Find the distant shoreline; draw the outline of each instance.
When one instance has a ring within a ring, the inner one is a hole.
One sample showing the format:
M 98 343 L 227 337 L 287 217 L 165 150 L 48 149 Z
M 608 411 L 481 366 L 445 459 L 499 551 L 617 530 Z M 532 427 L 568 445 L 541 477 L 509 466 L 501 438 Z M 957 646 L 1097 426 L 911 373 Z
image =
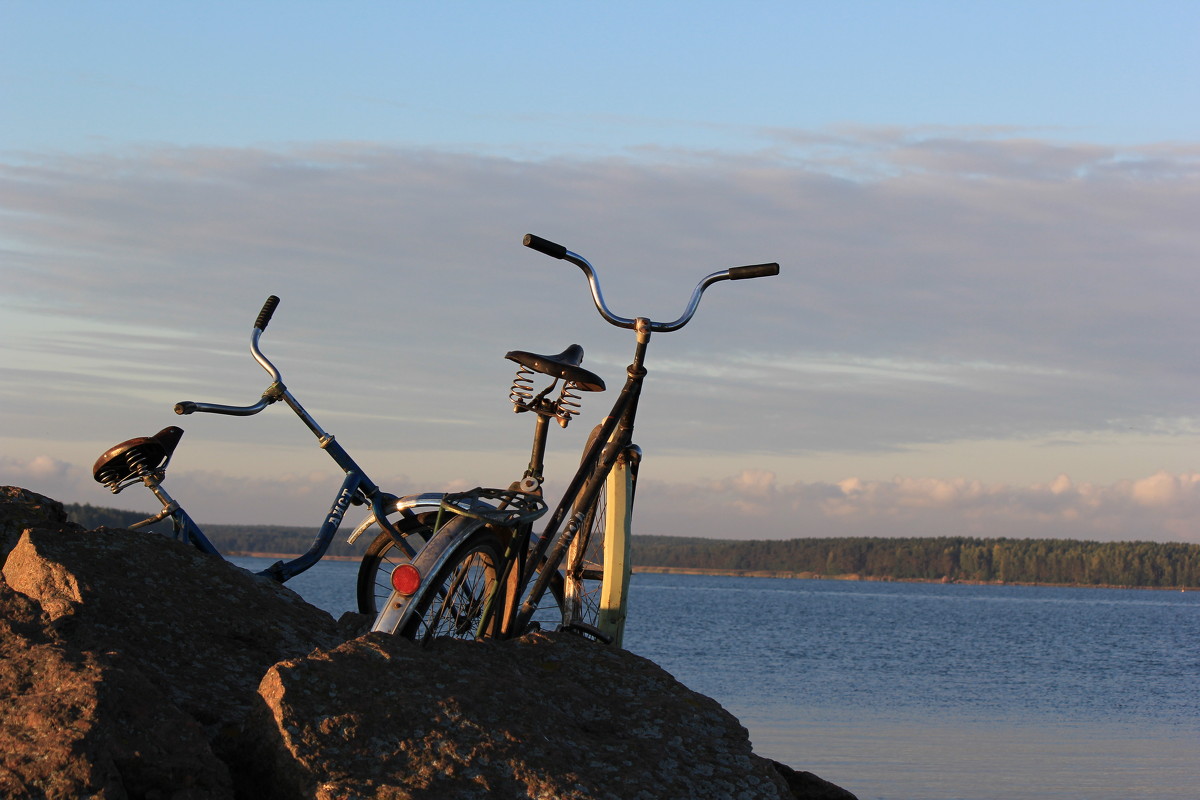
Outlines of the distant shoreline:
M 1040 582 L 998 581 L 982 581 L 962 579 L 944 579 L 936 580 L 904 579 L 882 576 L 864 576 L 856 574 L 828 575 L 810 572 L 759 570 L 713 569 L 649 566 L 633 566 L 633 573 L 666 574 L 810 580 L 826 580 L 895 583 L 912 583 L 1011 586 L 1042 586 L 1055 588 L 1138 589 L 1158 591 L 1188 591 L 1187 587 L 1156 587 L 1125 585 L 1085 584 L 1060 584 Z M 233 551 L 228 556 L 270 558 L 284 560 L 295 558 L 298 554 Z M 361 560 L 361 556 L 342 556 L 326 555 L 323 560 L 355 562 Z
M 900 578 L 885 576 L 864 576 L 857 574 L 829 575 L 811 572 L 802 572 L 758 570 L 710 569 L 675 567 L 635 566 L 632 572 L 639 573 L 707 575 L 736 577 L 833 580 L 840 581 L 976 585 L 1013 586 L 1042 586 L 1054 588 L 1145 589 L 1159 591 L 1188 591 L 1188 587 L 1153 587 L 1143 586 L 1094 584 L 1003 581 L 983 581 L 964 579 L 944 579 L 931 580 Z

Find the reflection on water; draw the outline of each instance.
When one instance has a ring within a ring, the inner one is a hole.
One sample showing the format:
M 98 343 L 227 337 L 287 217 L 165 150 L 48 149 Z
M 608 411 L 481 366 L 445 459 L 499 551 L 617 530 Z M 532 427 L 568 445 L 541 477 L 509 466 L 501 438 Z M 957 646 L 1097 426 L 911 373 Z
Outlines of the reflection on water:
M 688 686 L 718 700 L 749 729 L 756 751 L 844 786 L 864 800 L 1168 800 L 1197 798 L 1195 762 L 1200 754 L 1200 593 L 1029 587 L 867 583 L 638 574 L 633 583 L 627 648 L 660 664 Z M 335 616 L 353 608 L 356 563 L 323 562 L 288 585 Z

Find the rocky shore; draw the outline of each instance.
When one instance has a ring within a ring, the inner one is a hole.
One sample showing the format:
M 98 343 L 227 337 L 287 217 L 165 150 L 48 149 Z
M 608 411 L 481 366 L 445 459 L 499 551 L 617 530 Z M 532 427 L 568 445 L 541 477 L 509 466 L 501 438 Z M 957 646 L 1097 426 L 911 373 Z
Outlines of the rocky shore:
M 853 800 L 852 794 L 814 775 L 756 756 L 740 723 L 712 699 L 693 692 L 647 659 L 561 634 L 534 634 L 513 642 L 440 641 L 423 648 L 396 637 L 365 633 L 366 619 L 350 614 L 336 621 L 286 588 L 154 534 L 104 529 L 85 531 L 67 521 L 60 503 L 17 487 L 0 487 L 0 794 L 7 798 L 179 798 L 339 799 L 528 798 L 564 799 L 793 798 Z

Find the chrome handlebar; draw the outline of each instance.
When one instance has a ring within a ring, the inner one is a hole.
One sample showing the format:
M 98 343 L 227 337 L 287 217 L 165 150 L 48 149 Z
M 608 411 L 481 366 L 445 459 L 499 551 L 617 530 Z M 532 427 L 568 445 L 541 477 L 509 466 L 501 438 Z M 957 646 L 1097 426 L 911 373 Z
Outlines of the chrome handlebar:
M 615 326 L 630 329 L 636 329 L 638 320 L 618 316 L 611 311 L 604 299 L 595 268 L 583 256 L 568 250 L 562 246 L 532 234 L 527 234 L 522 241 L 525 246 L 552 257 L 568 261 L 579 267 L 587 278 L 595 306 L 604 319 Z M 696 286 L 685 310 L 681 316 L 672 322 L 647 321 L 651 331 L 667 332 L 677 330 L 687 324 L 695 314 L 704 291 L 713 284 L 725 280 L 737 280 L 776 275 L 780 272 L 778 263 L 770 263 L 730 268 L 706 275 Z
M 286 391 L 279 371 L 261 351 L 259 340 L 266 328 L 279 302 L 279 297 L 272 295 L 266 301 L 257 318 L 251 336 L 251 353 L 256 362 L 271 376 L 272 382 L 257 403 L 247 406 L 236 406 L 190 401 L 182 401 L 174 406 L 175 414 L 186 415 L 198 412 L 240 416 L 249 416 L 259 413 L 271 404 L 283 398 Z

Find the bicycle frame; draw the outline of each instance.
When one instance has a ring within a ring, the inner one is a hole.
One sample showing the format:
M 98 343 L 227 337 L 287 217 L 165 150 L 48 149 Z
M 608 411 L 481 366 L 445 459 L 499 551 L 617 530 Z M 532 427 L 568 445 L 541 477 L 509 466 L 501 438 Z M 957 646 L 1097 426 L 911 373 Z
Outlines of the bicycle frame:
M 685 326 L 694 316 L 704 291 L 718 281 L 747 279 L 778 274 L 778 263 L 736 267 L 706 275 L 696 286 L 682 315 L 672 322 L 656 322 L 644 317 L 628 318 L 615 315 L 605 302 L 594 267 L 581 255 L 529 233 L 522 244 L 545 254 L 577 265 L 587 278 L 595 307 L 609 324 L 636 331 L 637 343 L 624 388 L 581 461 L 581 465 L 533 551 L 525 558 L 522 574 L 531 577 L 535 568 L 541 567 L 536 580 L 517 614 L 502 627 L 505 632 L 524 631 L 576 535 L 586 510 L 592 506 L 601 490 L 608 492 L 605 523 L 604 562 L 598 630 L 589 632 L 620 646 L 624 627 L 626 598 L 630 569 L 630 536 L 634 483 L 641 454 L 632 439 L 638 401 L 646 373 L 644 363 L 651 332 L 673 332 Z M 569 507 L 573 515 L 562 535 L 556 535 Z M 627 466 L 619 466 L 623 458 Z
M 287 404 L 318 439 L 318 444 L 345 473 L 345 477 L 326 514 L 323 523 L 310 548 L 303 554 L 291 560 L 278 562 L 261 572 L 283 582 L 308 569 L 325 555 L 351 504 L 369 503 L 372 517 L 347 539 L 352 542 L 372 521 L 389 531 L 402 547 L 405 541 L 386 519 L 389 508 L 394 511 L 402 507 L 413 507 L 412 500 L 405 506 L 398 497 L 382 491 L 332 435 L 326 432 L 281 383 L 276 372 L 276 380 L 264 396 L 271 395 Z M 176 406 L 176 412 L 182 414 L 204 411 L 214 413 L 234 413 L 214 404 L 182 403 Z
M 258 572 L 282 583 L 310 568 L 325 555 L 351 504 L 369 504 L 372 513 L 347 538 L 351 543 L 373 524 L 388 532 L 410 558 L 416 552 L 388 519 L 388 513 L 409 514 L 421 507 L 436 508 L 443 495 L 437 494 L 417 495 L 401 498 L 381 490 L 336 440 L 320 426 L 284 385 L 279 371 L 261 351 L 259 340 L 280 301 L 277 296 L 270 296 L 261 310 L 251 335 L 251 355 L 271 376 L 272 382 L 258 402 L 248 406 L 235 406 L 189 401 L 179 402 L 174 408 L 175 414 L 186 415 L 198 412 L 237 416 L 249 416 L 259 413 L 275 402 L 282 401 L 297 415 L 317 438 L 319 445 L 346 474 L 309 549 L 293 559 L 278 562 Z M 163 511 L 131 526 L 135 530 L 170 517 L 176 538 L 208 554 L 222 556 L 194 520 L 161 486 L 174 446 L 172 442 L 163 463 L 155 468 L 141 462 L 136 445 L 122 453 L 120 444 L 101 459 L 115 453 L 129 472 L 124 478 L 102 480 L 99 461 L 95 479 L 107 485 L 114 494 L 140 480 L 163 505 Z M 165 429 L 177 431 L 174 442 L 183 433 L 180 429 Z M 145 440 L 130 440 L 125 445 Z
M 593 435 L 579 467 L 533 548 L 521 560 L 518 584 L 523 586 L 543 562 L 557 568 L 577 535 L 585 513 L 596 501 L 601 491 L 608 491 L 611 503 L 606 507 L 604 596 L 602 600 L 599 633 L 619 647 L 624 625 L 626 584 L 628 580 L 629 531 L 632 512 L 633 484 L 641 454 L 632 441 L 638 401 L 646 374 L 644 363 L 650 332 L 650 320 L 638 319 L 636 328 L 638 337 L 633 361 L 627 369 L 626 382 L 604 421 Z M 553 577 L 553 569 L 542 568 L 520 608 L 510 607 L 501 629 L 507 631 L 523 631 L 545 594 Z M 619 554 L 619 566 L 611 563 L 608 553 Z M 567 518 L 571 515 L 561 536 L 559 530 Z

